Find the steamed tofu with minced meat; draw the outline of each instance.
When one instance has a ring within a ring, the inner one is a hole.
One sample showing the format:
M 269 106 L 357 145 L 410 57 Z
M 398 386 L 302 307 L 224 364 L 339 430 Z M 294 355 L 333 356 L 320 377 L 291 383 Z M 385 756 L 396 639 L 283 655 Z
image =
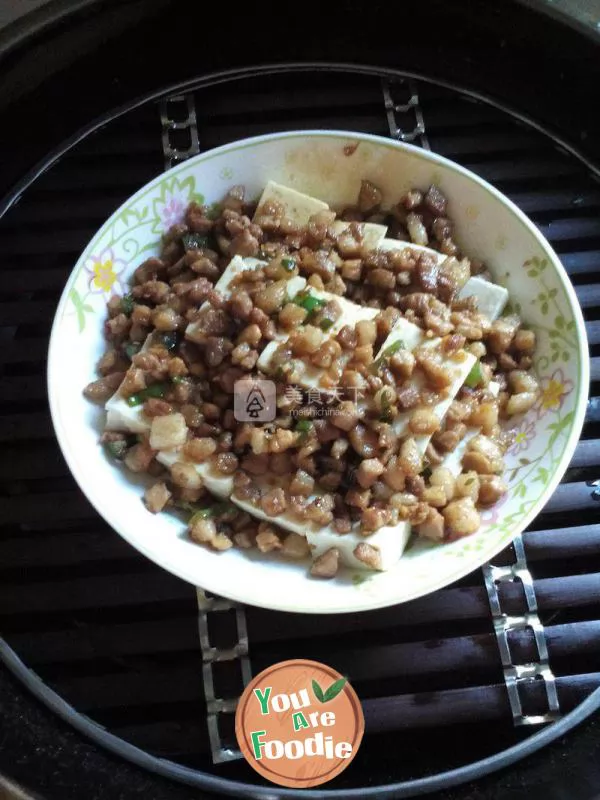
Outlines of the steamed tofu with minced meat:
M 438 545 L 479 531 L 482 511 L 504 497 L 505 421 L 532 408 L 540 393 L 532 366 L 536 339 L 515 314 L 506 313 L 509 292 L 492 281 L 484 265 L 461 252 L 453 237 L 451 205 L 437 187 L 415 188 L 386 206 L 378 186 L 364 179 L 353 204 L 334 210 L 324 201 L 270 180 L 255 206 L 246 200 L 243 187 L 233 187 L 215 210 L 191 202 L 182 221 L 167 231 L 160 254 L 136 266 L 129 294 L 109 299 L 106 327 L 107 350 L 98 364 L 99 378 L 85 389 L 86 396 L 105 405 L 106 419 L 102 440 L 108 455 L 131 471 L 152 476 L 144 497 L 149 512 L 174 511 L 187 516 L 190 540 L 220 553 L 235 546 L 300 562 L 310 555 L 312 576 L 331 579 L 341 567 L 383 572 L 397 565 L 413 535 Z M 236 386 L 247 404 L 243 420 L 233 411 Z M 275 385 L 275 403 L 267 404 L 265 380 Z

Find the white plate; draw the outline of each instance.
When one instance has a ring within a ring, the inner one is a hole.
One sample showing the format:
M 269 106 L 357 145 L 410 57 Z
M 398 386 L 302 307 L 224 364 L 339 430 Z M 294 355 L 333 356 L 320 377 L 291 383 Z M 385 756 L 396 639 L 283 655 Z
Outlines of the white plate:
M 530 221 L 514 205 L 487 183 L 450 161 L 414 147 L 373 136 L 343 132 L 310 131 L 270 135 L 237 142 L 200 155 L 155 178 L 118 209 L 93 238 L 78 261 L 63 292 L 52 330 L 48 366 L 48 384 L 52 415 L 59 443 L 71 470 L 86 496 L 110 525 L 143 554 L 180 577 L 211 592 L 249 604 L 287 611 L 317 613 L 347 612 L 383 607 L 413 599 L 456 581 L 493 557 L 539 513 L 559 482 L 571 458 L 583 423 L 588 387 L 588 353 L 583 320 L 574 291 L 555 253 Z M 106 301 L 112 292 L 126 291 L 128 280 L 143 259 L 159 252 L 160 235 L 181 218 L 188 203 L 194 199 L 208 204 L 219 201 L 232 184 L 245 184 L 248 197 L 258 197 L 269 178 L 341 207 L 356 201 L 361 179 L 368 179 L 383 190 L 385 205 L 395 203 L 410 187 L 437 184 L 449 200 L 449 214 L 455 223 L 457 240 L 468 255 L 485 260 L 497 282 L 507 286 L 516 309 L 539 336 L 536 366 L 543 390 L 539 401 L 519 424 L 506 460 L 509 493 L 500 504 L 483 513 L 484 526 L 476 535 L 437 547 L 420 542 L 409 550 L 393 570 L 386 573 L 348 573 L 328 582 L 310 578 L 305 565 L 235 549 L 219 554 L 190 542 L 183 522 L 171 514 L 150 515 L 141 501 L 143 482 L 107 460 L 98 442 L 103 412 L 83 398 L 82 388 L 95 377 L 95 364 L 105 348 L 102 332 Z

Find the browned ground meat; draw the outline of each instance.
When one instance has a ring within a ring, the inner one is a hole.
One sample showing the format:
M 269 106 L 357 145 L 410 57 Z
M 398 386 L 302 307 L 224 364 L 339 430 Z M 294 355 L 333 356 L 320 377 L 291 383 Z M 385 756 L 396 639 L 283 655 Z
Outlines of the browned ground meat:
M 507 440 L 500 428 L 501 419 L 529 410 L 538 397 L 538 384 L 530 370 L 536 345 L 535 335 L 513 314 L 492 322 L 478 312 L 474 298 L 457 300 L 458 291 L 471 275 L 485 271 L 483 264 L 465 258 L 454 241 L 450 205 L 437 187 L 410 190 L 390 211 L 382 208 L 382 191 L 364 180 L 355 205 L 340 216 L 351 224 L 341 233 L 333 232 L 334 212 L 318 212 L 303 229 L 292 223 L 278 203 L 266 203 L 256 211 L 246 200 L 243 186 L 233 187 L 216 210 L 192 202 L 183 221 L 165 234 L 161 256 L 149 258 L 136 268 L 130 294 L 109 299 L 105 334 L 108 347 L 98 364 L 99 378 L 84 389 L 88 399 L 104 403 L 117 390 L 141 409 L 151 426 L 149 434 L 136 437 L 107 431 L 101 438 L 109 453 L 135 472 L 147 472 L 159 479 L 144 494 L 148 509 L 154 513 L 170 508 L 191 509 L 190 538 L 220 551 L 235 546 L 301 558 L 308 554 L 307 542 L 300 534 L 280 531 L 274 523 L 284 513 L 309 524 L 330 525 L 342 537 L 357 525 L 365 540 L 354 549 L 354 556 L 372 569 L 380 565 L 380 555 L 368 537 L 382 526 L 409 519 L 420 535 L 438 542 L 469 535 L 480 527 L 479 510 L 497 502 L 508 490 L 501 477 Z M 308 392 L 280 393 L 276 418 L 267 424 L 237 422 L 233 410 L 233 384 L 245 376 L 262 377 L 257 368 L 261 351 L 283 331 L 289 338 L 277 346 L 273 359 L 280 390 L 295 382 L 299 363 L 321 371 L 323 388 L 333 394 L 323 404 L 336 410 L 331 417 L 318 417 Z M 338 298 L 312 306 L 287 296 L 287 280 L 301 274 L 310 286 L 379 310 L 374 319 L 346 325 Z M 467 351 L 480 359 L 476 383 L 464 385 L 441 423 L 434 409 L 452 382 L 447 360 L 464 358 Z M 396 251 L 368 251 L 363 245 L 364 221 L 386 224 L 391 236 L 430 247 L 448 256 L 441 264 L 431 255 L 404 248 Z M 402 348 L 375 358 L 388 334 L 401 316 L 422 328 L 437 344 L 411 351 Z M 206 489 L 198 466 L 234 480 L 234 495 L 274 521 L 260 523 L 235 506 L 215 501 Z M 266 266 L 240 272 L 228 298 L 215 291 L 215 284 L 233 255 L 258 256 Z M 468 442 L 459 476 L 443 467 L 443 457 L 457 447 L 470 425 L 482 431 Z M 338 570 L 340 552 L 335 546 L 315 559 L 311 572 L 315 577 L 332 577 Z M 181 458 L 167 471 L 155 459 L 158 449 L 180 447 Z M 501 386 L 498 398 L 486 389 L 491 379 Z M 394 426 L 396 418 L 407 420 L 401 435 Z M 432 437 L 426 448 L 417 446 L 420 437 Z

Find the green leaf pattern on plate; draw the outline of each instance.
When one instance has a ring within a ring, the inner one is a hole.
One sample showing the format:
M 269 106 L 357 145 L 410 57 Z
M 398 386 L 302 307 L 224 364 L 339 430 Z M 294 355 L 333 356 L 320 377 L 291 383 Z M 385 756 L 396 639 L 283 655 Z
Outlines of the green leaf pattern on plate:
M 75 288 L 70 291 L 71 308 L 66 313 L 74 313 L 77 318 L 79 333 L 84 330 L 86 323 L 86 314 L 93 313 L 105 314 L 105 301 L 112 295 L 126 290 L 119 277 L 133 263 L 140 262 L 145 254 L 158 253 L 161 236 L 173 225 L 182 222 L 187 205 L 193 201 L 200 203 L 204 201 L 203 195 L 196 191 L 195 177 L 190 175 L 185 177 L 174 176 L 166 177 L 152 192 L 153 200 L 143 196 L 125 207 L 95 238 L 87 249 L 84 266 L 75 280 Z M 100 295 L 99 301 L 91 305 L 85 302 L 94 295 Z

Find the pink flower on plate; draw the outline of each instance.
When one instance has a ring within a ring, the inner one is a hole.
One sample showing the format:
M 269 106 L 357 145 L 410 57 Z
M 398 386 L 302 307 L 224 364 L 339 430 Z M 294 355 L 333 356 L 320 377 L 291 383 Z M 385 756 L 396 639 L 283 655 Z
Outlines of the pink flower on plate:
M 127 265 L 124 261 L 115 257 L 112 248 L 106 248 L 97 255 L 93 255 L 88 258 L 85 263 L 84 268 L 89 274 L 89 287 L 91 292 L 97 294 L 108 294 L 123 293 L 123 288 L 119 277 Z
M 562 368 L 558 368 L 553 373 L 551 377 L 545 377 L 540 380 L 541 395 L 535 406 L 538 418 L 540 418 L 550 411 L 556 411 L 561 409 L 566 398 L 572 391 L 574 387 L 573 381 L 565 377 Z
M 528 449 L 535 436 L 536 430 L 536 422 L 527 416 L 516 426 L 508 431 L 512 438 L 511 443 L 506 453 L 515 455 Z
M 165 179 L 160 186 L 160 195 L 153 200 L 154 222 L 152 228 L 153 233 L 162 234 L 168 231 L 171 226 L 183 222 L 186 209 L 192 200 L 200 203 L 204 203 L 204 197 L 195 191 L 195 179 L 192 174 L 184 178 L 176 177 Z
M 166 232 L 172 225 L 180 223 L 183 219 L 186 207 L 188 203 L 187 198 L 183 198 L 181 195 L 168 193 L 167 191 L 164 204 L 158 208 L 163 228 Z

